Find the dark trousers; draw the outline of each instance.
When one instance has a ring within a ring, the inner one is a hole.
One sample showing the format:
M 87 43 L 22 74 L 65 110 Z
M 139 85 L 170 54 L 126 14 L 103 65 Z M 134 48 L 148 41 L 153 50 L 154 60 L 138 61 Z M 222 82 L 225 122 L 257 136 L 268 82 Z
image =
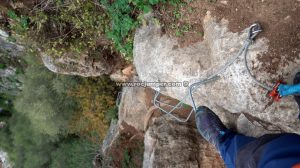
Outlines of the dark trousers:
M 227 168 L 234 168 L 235 166 L 235 161 L 238 151 L 245 145 L 255 140 L 257 138 L 250 137 L 235 133 L 231 132 L 223 142 L 219 144 L 219 147 L 220 153 L 222 157 Z
M 300 135 L 284 133 L 285 134 L 279 134 L 265 135 L 261 137 L 257 138 L 250 137 L 239 134 L 232 132 L 230 132 L 223 141 L 219 143 L 219 147 L 220 153 L 224 161 L 227 168 L 242 167 L 254 167 L 252 168 L 261 167 L 267 168 L 278 167 L 283 168 L 288 167 L 290 168 L 295 165 L 300 163 Z

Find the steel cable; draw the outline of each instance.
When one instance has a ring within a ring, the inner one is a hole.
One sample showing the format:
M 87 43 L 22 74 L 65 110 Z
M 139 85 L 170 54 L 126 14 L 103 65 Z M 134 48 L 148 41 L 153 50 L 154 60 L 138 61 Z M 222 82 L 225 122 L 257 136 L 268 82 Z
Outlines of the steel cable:
M 221 74 L 231 65 L 244 53 L 244 62 L 246 69 L 248 73 L 255 83 L 259 85 L 261 87 L 269 91 L 273 89 L 272 88 L 263 83 L 262 83 L 255 78 L 251 73 L 250 69 L 247 63 L 247 55 L 250 44 L 251 45 L 255 38 L 262 30 L 259 24 L 255 23 L 256 24 L 253 24 L 249 27 L 248 36 L 242 47 L 237 54 L 228 61 L 220 68 L 214 73 L 210 75 L 204 79 L 197 82 L 193 83 L 189 86 L 189 91 L 187 95 L 175 105 L 168 104 L 161 102 L 157 99 L 160 93 L 158 88 L 153 99 L 154 106 L 158 108 L 167 115 L 168 115 L 180 122 L 184 122 L 188 121 L 194 111 L 195 112 L 197 109 L 197 107 L 193 97 L 193 92 L 201 86 L 205 84 L 213 81 L 219 79 Z M 182 119 L 171 113 L 175 111 L 175 110 L 182 106 L 183 102 L 188 98 L 186 97 L 189 97 L 191 101 L 193 107 L 186 119 Z M 161 107 L 160 108 L 160 103 L 166 104 L 167 105 L 174 108 L 170 109 L 172 110 L 167 111 Z

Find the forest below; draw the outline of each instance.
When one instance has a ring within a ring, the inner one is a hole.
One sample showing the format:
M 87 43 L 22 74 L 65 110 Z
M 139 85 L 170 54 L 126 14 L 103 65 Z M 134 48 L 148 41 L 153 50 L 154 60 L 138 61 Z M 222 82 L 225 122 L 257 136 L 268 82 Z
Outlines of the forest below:
M 147 22 L 143 18 L 144 14 L 154 10 L 160 11 L 169 6 L 174 9 L 171 13 L 173 19 L 178 19 L 180 5 L 184 6 L 186 2 L 175 0 L 168 1 L 164 0 L 121 0 L 111 1 L 103 0 L 97 1 L 91 0 L 73 1 L 49 0 L 51 1 L 37 0 L 24 1 L 19 0 L 0 2 L 1 15 L 0 20 L 0 28 L 2 33 L 0 51 L 0 72 L 12 72 L 7 75 L 1 75 L 0 104 L 0 149 L 8 154 L 8 159 L 13 168 L 39 168 L 44 167 L 63 168 L 87 168 L 96 166 L 92 161 L 99 159 L 99 150 L 109 125 L 111 121 L 118 118 L 117 113 L 116 98 L 120 90 L 110 78 L 107 73 L 97 77 L 86 77 L 53 73 L 45 67 L 41 58 L 41 52 L 55 59 L 64 58 L 66 54 L 72 55 L 72 59 L 80 59 L 83 52 L 91 59 L 104 58 L 114 70 L 121 67 L 114 65 L 122 62 L 122 66 L 130 64 L 132 60 L 133 40 L 134 30 Z M 173 26 L 173 34 L 179 36 L 190 29 L 185 25 L 178 25 Z M 22 51 L 15 54 L 15 50 L 6 46 L 8 45 L 23 46 Z M 125 160 L 123 167 L 130 167 Z M 111 62 L 112 58 L 118 58 Z

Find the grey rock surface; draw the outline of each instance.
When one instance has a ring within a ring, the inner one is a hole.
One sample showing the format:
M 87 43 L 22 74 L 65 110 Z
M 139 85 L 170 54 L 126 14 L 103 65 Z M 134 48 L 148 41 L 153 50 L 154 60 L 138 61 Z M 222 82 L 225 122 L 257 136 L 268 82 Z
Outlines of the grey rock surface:
M 119 115 L 119 124 L 120 126 L 123 121 L 132 126 L 139 131 L 143 131 L 144 129 L 144 119 L 147 113 L 146 98 L 145 88 L 143 87 L 123 87 L 122 92 L 121 101 L 120 101 L 118 117 Z
M 228 30 L 228 21 L 224 20 L 218 22 L 208 13 L 203 21 L 204 35 L 204 41 L 182 48 L 174 47 L 179 45 L 176 39 L 162 35 L 160 26 L 152 23 L 137 30 L 134 40 L 134 64 L 140 80 L 151 82 L 179 82 L 188 81 L 190 84 L 206 77 L 214 72 L 236 54 L 241 47 L 247 36 L 247 29 L 239 33 L 233 33 Z M 299 112 L 297 105 L 291 96 L 283 99 L 279 102 L 271 103 L 266 91 L 255 84 L 246 71 L 243 58 L 241 56 L 235 63 L 225 70 L 220 79 L 203 86 L 194 91 L 194 97 L 197 105 L 204 105 L 209 107 L 224 119 L 234 113 L 245 113 L 262 122 L 268 123 L 277 129 L 270 132 L 282 131 L 289 132 L 300 133 L 300 123 L 297 117 Z M 277 76 L 280 74 L 269 74 L 255 70 L 262 65 L 258 60 L 258 56 L 268 51 L 268 40 L 264 38 L 258 38 L 250 48 L 248 59 L 249 65 L 256 77 L 261 81 L 271 86 L 273 85 L 269 81 L 272 76 Z M 161 92 L 164 94 L 180 100 L 188 93 L 188 87 L 168 87 L 166 88 L 161 88 Z M 283 74 L 289 72 L 291 80 L 298 69 L 300 60 L 294 60 L 284 65 L 280 65 Z M 240 132 L 250 136 L 259 136 L 256 131 L 262 131 L 260 129 L 249 131 L 249 127 L 244 127 L 248 121 L 241 118 L 235 127 L 238 127 Z M 183 101 L 191 106 L 191 101 L 188 99 Z M 266 129 L 263 133 L 269 133 Z
M 183 168 L 190 167 L 188 168 L 208 167 L 219 168 L 224 167 L 223 162 L 212 146 L 208 144 L 205 140 L 201 138 L 194 126 L 187 123 L 179 123 L 176 121 L 161 117 L 156 119 L 153 125 L 149 128 L 145 134 L 144 145 L 145 143 L 145 150 L 144 155 L 143 168 L 151 168 L 157 167 L 162 168 L 166 167 L 179 168 Z
M 44 64 L 50 71 L 57 73 L 71 75 L 76 75 L 86 77 L 96 76 L 100 76 L 104 74 L 109 74 L 112 70 L 113 67 L 109 65 L 105 59 L 101 59 L 100 55 L 97 61 L 91 58 L 86 54 L 82 54 L 82 55 L 75 58 L 74 58 L 72 53 L 68 53 L 58 58 L 53 58 L 42 52 L 41 56 Z
M 8 34 L 4 31 L 0 29 L 0 49 L 3 50 L 9 51 L 9 52 L 12 57 L 16 57 L 20 56 L 24 49 L 24 47 L 16 43 L 10 42 L 8 39 Z
M 108 148 L 112 145 L 119 135 L 120 134 L 119 127 L 117 120 L 112 120 L 110 124 L 110 126 L 106 135 L 103 141 L 102 145 L 102 149 L 101 149 L 103 154 L 105 154 Z
M 24 47 L 16 43 L 14 43 L 8 40 L 9 34 L 4 31 L 0 29 L 0 59 L 1 57 L 0 63 L 5 66 L 4 67 L 0 69 L 0 92 L 3 93 L 12 95 L 16 95 L 21 88 L 20 82 L 15 78 L 17 67 L 18 69 L 20 65 L 21 67 L 21 59 L 19 59 L 23 56 L 24 52 Z
M 121 131 L 122 129 L 123 122 L 133 127 L 132 129 L 142 132 L 146 130 L 144 137 L 144 143 L 145 147 L 143 163 L 143 168 L 161 167 L 159 168 L 168 167 L 182 168 L 191 167 L 212 167 L 216 168 L 220 167 L 224 167 L 223 163 L 218 153 L 216 153 L 215 149 L 204 140 L 197 131 L 194 124 L 190 123 L 179 123 L 164 116 L 162 117 L 152 117 L 149 127 L 145 129 L 145 122 L 147 119 L 148 113 L 151 108 L 147 109 L 147 103 L 149 103 L 149 96 L 146 92 L 146 88 L 142 87 L 123 87 L 119 107 L 119 117 L 118 124 Z M 101 148 L 104 151 L 111 146 L 112 143 L 105 142 L 105 149 Z M 134 77 L 133 81 L 136 82 L 140 80 Z M 111 136 L 109 132 L 107 137 Z M 112 142 L 110 139 L 108 142 Z
M 123 71 L 119 70 L 115 72 L 111 74 L 110 73 L 110 78 L 111 80 L 120 82 L 124 82 L 128 81 L 128 77 L 126 75 L 122 74 L 122 72 Z
M 8 158 L 8 156 L 6 152 L 0 150 L 0 168 L 2 163 L 3 168 L 11 168 L 12 166 L 9 161 Z
M 256 137 L 263 136 L 261 135 L 275 133 L 280 133 L 281 131 L 281 129 L 273 125 L 274 124 L 264 122 L 258 119 L 254 118 L 250 115 L 246 114 L 241 114 L 237 119 L 236 124 L 236 128 L 237 132 L 242 132 L 243 134 L 250 135 Z

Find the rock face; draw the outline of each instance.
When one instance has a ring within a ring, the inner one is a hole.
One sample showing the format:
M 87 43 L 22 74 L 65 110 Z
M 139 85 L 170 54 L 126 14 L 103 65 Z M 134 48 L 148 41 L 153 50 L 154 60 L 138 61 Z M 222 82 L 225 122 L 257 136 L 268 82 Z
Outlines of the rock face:
M 216 168 L 225 167 L 218 153 L 216 153 L 212 146 L 211 146 L 203 139 L 199 135 L 196 130 L 194 126 L 186 123 L 179 123 L 176 121 L 171 120 L 167 120 L 161 117 L 157 119 L 151 127 L 147 131 L 145 135 L 145 150 L 144 155 L 143 168 L 151 168 L 157 167 L 161 168 L 165 167 L 184 168 L 188 167 L 190 168 L 207 167 L 211 167 Z
M 7 153 L 6 153 L 2 151 L 0 151 L 0 167 L 3 168 L 1 167 L 6 168 L 11 168 L 12 167 L 9 162 L 8 158 Z
M 85 77 L 96 76 L 100 76 L 104 74 L 108 74 L 112 71 L 113 67 L 103 59 L 98 60 L 96 61 L 92 59 L 87 55 L 83 54 L 79 57 L 77 58 L 73 58 L 71 53 L 66 54 L 63 56 L 59 58 L 55 58 L 55 59 L 49 56 L 44 53 L 42 53 L 42 59 L 44 64 L 47 68 L 53 72 L 62 74 L 77 75 Z
M 20 57 L 24 55 L 23 54 L 24 47 L 15 43 L 9 41 L 8 39 L 9 35 L 4 31 L 0 29 L 0 62 L 1 66 L 0 71 L 0 83 L 1 87 L 0 88 L 0 92 L 12 95 L 16 95 L 18 92 L 21 86 L 19 81 L 15 78 L 16 73 L 16 69 L 20 67 L 21 65 Z
M 129 66 L 125 68 L 122 70 L 118 70 L 111 74 L 110 75 L 110 79 L 117 82 L 123 82 L 130 81 L 134 76 L 136 74 L 133 66 L 131 65 L 129 65 Z
M 141 87 L 124 87 L 122 91 L 121 104 L 120 102 L 118 117 L 119 115 L 119 124 L 120 126 L 122 122 L 126 122 L 128 124 L 132 126 L 136 129 L 140 131 L 144 131 L 144 119 L 147 113 L 146 98 L 145 88 Z
M 120 132 L 128 132 L 125 134 L 132 134 L 132 137 L 141 136 L 145 130 L 146 131 L 144 138 L 144 145 L 145 147 L 143 165 L 144 168 L 167 167 L 180 167 L 184 168 L 189 167 L 224 167 L 222 160 L 213 147 L 208 144 L 200 135 L 195 128 L 196 126 L 193 122 L 183 123 L 168 119 L 164 116 L 157 115 L 153 115 L 153 110 L 158 112 L 156 108 L 151 107 L 152 103 L 151 91 L 149 88 L 139 87 L 123 87 L 122 94 L 119 106 L 119 118 L 118 125 L 111 126 L 110 132 L 120 126 Z M 116 134 L 109 132 L 102 148 L 104 152 L 106 149 L 111 148 L 113 143 L 111 139 L 112 135 L 116 135 L 114 139 L 120 137 L 120 133 Z M 133 81 L 138 81 L 140 80 L 134 77 Z
M 19 55 L 23 52 L 24 48 L 24 47 L 15 43 L 11 42 L 8 41 L 8 37 L 9 37 L 8 33 L 5 31 L 0 29 L 0 49 L 3 50 L 9 51 L 10 55 L 10 56 L 14 57 L 21 56 Z
M 110 126 L 106 136 L 105 137 L 102 144 L 102 153 L 104 153 L 105 154 L 108 148 L 112 145 L 115 140 L 119 135 L 119 126 L 116 120 L 112 120 L 110 124 Z
M 228 30 L 228 21 L 224 20 L 219 23 L 208 13 L 203 22 L 204 34 L 204 40 L 187 47 L 179 48 L 176 40 L 161 34 L 161 30 L 159 26 L 152 23 L 139 29 L 135 34 L 134 45 L 134 63 L 138 76 L 142 81 L 155 82 L 179 82 L 188 81 L 190 84 L 206 77 L 215 72 L 239 51 L 247 37 L 247 33 L 246 29 L 240 33 L 233 33 Z M 278 129 L 273 131 L 283 131 L 300 133 L 300 123 L 297 118 L 298 114 L 297 106 L 292 97 L 283 98 L 280 102 L 272 103 L 267 96 L 267 91 L 256 85 L 247 72 L 245 67 L 243 58 L 241 56 L 236 62 L 225 70 L 220 79 L 205 85 L 196 90 L 193 94 L 197 105 L 203 105 L 207 106 L 221 116 L 225 114 L 234 113 L 244 113 L 260 121 L 269 123 Z M 259 80 L 271 86 L 273 84 L 269 82 L 270 78 L 280 74 L 268 74 L 264 72 L 259 72 L 255 70 L 261 66 L 257 56 L 268 51 L 268 40 L 264 38 L 258 38 L 250 48 L 248 55 L 248 64 L 253 73 Z M 167 87 L 160 89 L 162 93 L 180 100 L 188 93 L 188 87 Z M 291 74 L 287 77 L 292 79 L 293 75 L 299 70 L 298 65 L 300 60 L 293 60 L 287 64 L 278 66 L 282 70 L 283 74 Z M 239 126 L 239 131 L 250 136 L 258 136 L 257 132 L 249 130 L 243 126 Z M 241 119 L 237 124 L 245 124 L 246 120 Z M 191 101 L 187 99 L 184 102 L 191 105 Z

